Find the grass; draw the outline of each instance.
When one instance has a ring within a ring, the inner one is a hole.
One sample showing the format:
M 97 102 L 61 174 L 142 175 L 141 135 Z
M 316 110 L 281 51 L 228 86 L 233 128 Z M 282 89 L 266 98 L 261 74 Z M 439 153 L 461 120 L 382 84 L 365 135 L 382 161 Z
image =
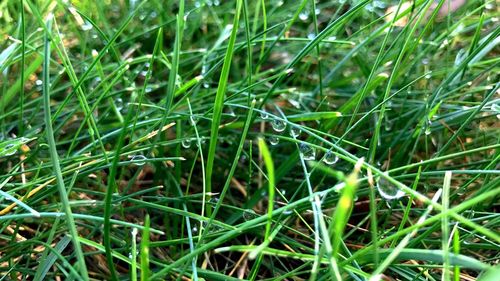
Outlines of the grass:
M 468 1 L 453 13 L 443 13 L 448 1 L 418 0 L 409 5 L 396 1 L 247 1 L 113 1 L 108 5 L 86 1 L 23 0 L 1 2 L 0 87 L 0 270 L 2 280 L 426 280 L 497 280 L 500 245 L 498 203 L 500 192 L 499 162 L 500 158 L 499 125 L 500 111 L 498 46 L 500 34 L 496 1 Z

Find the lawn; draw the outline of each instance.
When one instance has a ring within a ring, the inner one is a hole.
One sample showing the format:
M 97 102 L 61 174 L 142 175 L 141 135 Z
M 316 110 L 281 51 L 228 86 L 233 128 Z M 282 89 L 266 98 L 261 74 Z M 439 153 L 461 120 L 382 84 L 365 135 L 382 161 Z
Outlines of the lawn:
M 498 281 L 500 253 L 500 74 L 500 7 L 495 0 L 335 1 L 219 0 L 175 1 L 4 0 L 0 2 L 0 162 L 0 280 L 469 280 Z

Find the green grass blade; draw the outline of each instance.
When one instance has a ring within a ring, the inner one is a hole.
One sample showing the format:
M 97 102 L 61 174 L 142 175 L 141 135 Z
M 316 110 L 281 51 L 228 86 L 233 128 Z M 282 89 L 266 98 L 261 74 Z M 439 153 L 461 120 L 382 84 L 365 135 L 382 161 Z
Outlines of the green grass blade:
M 69 199 L 62 174 L 53 131 L 52 126 L 50 98 L 50 47 L 51 43 L 49 34 L 52 24 L 52 18 L 50 17 L 47 21 L 47 31 L 45 36 L 44 51 L 43 76 L 43 89 L 45 121 L 47 138 L 52 164 L 56 178 L 59 193 L 64 212 L 66 216 L 67 224 L 72 240 L 78 263 L 78 268 L 84 280 L 88 280 L 88 274 L 83 252 L 80 244 L 78 240 L 78 233 L 69 203 Z
M 214 103 L 214 107 L 210 135 L 210 141 L 207 158 L 206 169 L 206 192 L 211 193 L 212 191 L 212 178 L 215 155 L 218 139 L 219 128 L 222 114 L 224 97 L 226 93 L 230 68 L 233 55 L 236 38 L 239 25 L 239 21 L 242 4 L 242 0 L 237 0 L 236 11 L 233 21 L 233 25 L 227 48 L 221 73 L 219 80 L 217 91 Z M 212 210 L 210 205 L 207 205 L 207 215 L 211 215 Z M 209 195 L 207 199 L 211 199 Z

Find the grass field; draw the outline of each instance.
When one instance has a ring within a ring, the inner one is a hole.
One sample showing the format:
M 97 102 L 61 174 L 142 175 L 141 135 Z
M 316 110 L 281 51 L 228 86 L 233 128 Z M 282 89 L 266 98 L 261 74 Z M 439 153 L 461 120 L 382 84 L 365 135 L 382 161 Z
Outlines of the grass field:
M 492 0 L 419 0 L 408 2 L 368 0 L 298 1 L 230 0 L 167 1 L 3 0 L 0 9 L 0 280 L 469 280 L 498 281 L 500 246 L 500 119 L 499 3 Z

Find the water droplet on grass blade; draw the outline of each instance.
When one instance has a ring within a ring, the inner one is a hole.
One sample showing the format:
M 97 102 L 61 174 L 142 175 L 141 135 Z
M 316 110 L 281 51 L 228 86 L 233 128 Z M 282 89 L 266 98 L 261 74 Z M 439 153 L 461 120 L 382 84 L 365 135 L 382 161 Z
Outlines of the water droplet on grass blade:
M 10 156 L 16 153 L 17 151 L 16 146 L 13 144 L 6 144 L 1 154 L 4 156 Z
M 186 148 L 190 148 L 191 144 L 191 139 L 189 138 L 185 138 L 187 139 L 183 139 L 181 142 L 182 147 L 188 149 Z
M 142 166 L 146 163 L 147 157 L 143 155 L 139 154 L 138 155 L 134 155 L 130 157 L 132 162 L 137 166 Z
M 306 10 L 302 11 L 299 15 L 300 20 L 304 21 L 308 20 L 310 12 Z
M 496 100 L 496 102 L 491 105 L 491 110 L 496 114 L 500 114 L 500 100 Z
M 267 119 L 269 116 L 269 114 L 265 111 L 261 111 L 260 114 L 261 119 Z
M 299 146 L 299 150 L 303 157 L 303 159 L 308 161 L 311 160 L 315 160 L 316 153 L 314 148 L 304 143 L 301 143 Z
M 194 115 L 191 115 L 190 118 L 190 122 L 191 126 L 195 126 L 196 125 L 198 121 L 198 117 Z
M 269 143 L 272 145 L 277 145 L 279 142 L 279 138 L 275 136 L 271 136 L 269 139 Z
M 81 28 L 83 31 L 87 31 L 92 29 L 93 27 L 93 25 L 89 22 L 87 22 L 81 26 Z
M 123 108 L 123 100 L 121 98 L 117 98 L 115 101 L 115 104 L 118 111 L 121 111 Z
M 335 163 L 339 160 L 338 156 L 333 153 L 334 152 L 328 151 L 325 155 L 323 159 L 323 162 L 330 165 Z
M 301 133 L 301 130 L 299 128 L 293 127 L 290 130 L 290 135 L 295 138 L 299 137 Z
M 427 135 L 430 135 L 431 134 L 431 130 L 430 126 L 427 126 L 424 132 L 426 136 Z
M 283 132 L 286 128 L 286 123 L 283 121 L 278 119 L 274 119 L 271 123 L 271 124 L 273 128 L 276 132 Z
M 402 197 L 406 194 L 405 193 L 393 184 L 391 183 L 386 179 L 382 177 L 377 178 L 376 186 L 379 193 L 384 199 L 388 200 L 392 200 L 397 199 Z

